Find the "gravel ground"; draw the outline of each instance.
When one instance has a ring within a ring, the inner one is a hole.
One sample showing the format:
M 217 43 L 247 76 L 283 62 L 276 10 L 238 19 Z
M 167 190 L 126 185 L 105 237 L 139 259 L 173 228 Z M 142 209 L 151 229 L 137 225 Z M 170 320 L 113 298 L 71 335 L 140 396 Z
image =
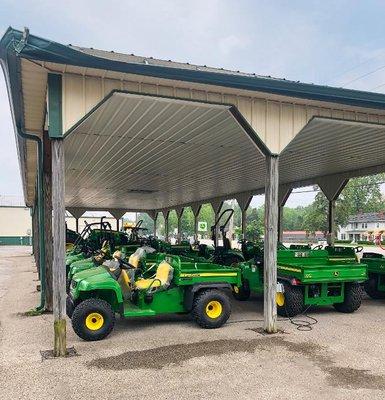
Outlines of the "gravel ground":
M 39 295 L 36 291 L 37 276 L 28 247 L 0 247 L 0 399 L 99 399 L 179 399 L 301 399 L 307 397 L 314 399 L 383 399 L 385 394 L 385 329 L 384 318 L 385 302 L 366 299 L 359 311 L 351 315 L 340 314 L 329 308 L 312 310 L 310 314 L 318 320 L 312 331 L 300 332 L 288 321 L 280 321 L 281 334 L 269 336 L 261 335 L 260 330 L 262 323 L 262 299 L 256 299 L 243 303 L 234 302 L 231 322 L 216 330 L 202 330 L 185 317 L 177 316 L 135 320 L 119 320 L 112 334 L 105 341 L 91 343 L 80 340 L 73 332 L 68 320 L 68 346 L 74 346 L 79 355 L 65 359 L 42 360 L 40 351 L 52 349 L 53 335 L 52 315 L 46 314 L 35 317 L 27 317 L 22 314 L 38 304 Z

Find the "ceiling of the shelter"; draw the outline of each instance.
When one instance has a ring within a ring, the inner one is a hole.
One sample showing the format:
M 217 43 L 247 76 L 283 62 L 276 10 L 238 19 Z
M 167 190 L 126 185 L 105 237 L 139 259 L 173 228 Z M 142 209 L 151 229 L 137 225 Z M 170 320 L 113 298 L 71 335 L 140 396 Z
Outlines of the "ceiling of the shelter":
M 211 198 L 225 196 L 263 186 L 265 170 L 264 158 L 232 114 L 229 106 L 116 92 L 73 128 L 65 139 L 66 179 L 66 206 L 91 208 L 161 209 Z
M 385 172 L 385 125 L 353 121 L 345 121 L 319 117 L 315 117 L 310 121 L 282 152 L 280 158 L 280 182 L 297 182 L 312 181 L 316 177 L 341 173 L 349 172 L 354 176 L 372 173 L 369 168 L 382 166 Z M 381 167 L 375 170 L 380 171 Z

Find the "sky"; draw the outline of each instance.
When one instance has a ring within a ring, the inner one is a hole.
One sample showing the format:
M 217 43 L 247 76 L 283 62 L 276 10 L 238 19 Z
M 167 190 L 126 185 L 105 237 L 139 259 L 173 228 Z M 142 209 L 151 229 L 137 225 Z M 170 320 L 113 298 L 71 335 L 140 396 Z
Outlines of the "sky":
M 385 1 L 364 0 L 305 1 L 211 0 L 178 1 L 130 0 L 54 1 L 42 0 L 16 1 L 0 0 L 0 36 L 10 26 L 19 29 L 27 26 L 32 34 L 64 43 L 191 63 L 219 67 L 313 83 L 385 92 L 385 25 L 383 21 L 385 13 Z M 0 178 L 0 195 L 22 196 L 22 189 L 14 135 L 3 74 L 0 74 L 0 157 L 1 161 Z M 313 200 L 315 192 L 306 192 L 291 195 L 286 206 L 307 205 Z M 261 196 L 256 196 L 253 205 L 262 203 Z

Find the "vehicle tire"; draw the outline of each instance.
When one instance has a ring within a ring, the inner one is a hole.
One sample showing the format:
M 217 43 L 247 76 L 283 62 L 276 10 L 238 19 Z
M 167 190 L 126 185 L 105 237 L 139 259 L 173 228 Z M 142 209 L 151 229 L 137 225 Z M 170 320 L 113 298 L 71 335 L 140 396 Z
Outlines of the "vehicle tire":
M 192 311 L 192 316 L 196 323 L 203 328 L 209 329 L 218 328 L 225 324 L 231 313 L 231 305 L 228 296 L 222 291 L 215 289 L 209 289 L 197 293 L 194 299 Z
M 385 292 L 380 291 L 377 289 L 378 281 L 378 276 L 376 275 L 371 275 L 368 280 L 364 283 L 364 288 L 366 293 L 373 299 L 385 299 Z
M 277 315 L 284 317 L 293 317 L 302 313 L 304 309 L 304 295 L 302 287 L 298 286 L 293 286 L 287 283 L 283 283 L 284 289 L 284 294 L 283 299 L 284 301 L 282 305 L 277 304 Z
M 346 283 L 345 288 L 344 301 L 341 303 L 336 303 L 332 306 L 339 312 L 346 313 L 351 313 L 357 310 L 361 306 L 362 296 L 362 291 L 361 286 L 357 283 Z
M 234 298 L 239 301 L 245 301 L 249 299 L 251 293 L 248 282 L 246 281 L 245 283 L 244 281 L 241 287 L 238 287 L 234 286 L 233 289 L 232 293 Z
M 100 299 L 86 299 L 75 307 L 72 316 L 72 325 L 75 332 L 79 337 L 87 341 L 95 341 L 103 339 L 111 333 L 115 323 L 115 314 L 109 303 Z

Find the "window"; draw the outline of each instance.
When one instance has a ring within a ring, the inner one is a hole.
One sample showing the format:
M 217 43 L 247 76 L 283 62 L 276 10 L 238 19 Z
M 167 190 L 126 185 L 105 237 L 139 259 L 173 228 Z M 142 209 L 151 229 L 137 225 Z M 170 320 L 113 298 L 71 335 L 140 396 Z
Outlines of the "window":
M 346 238 L 346 237 L 345 233 L 342 233 L 341 236 L 341 240 L 345 240 Z
M 379 228 L 379 222 L 377 222 L 376 227 Z
M 362 228 L 367 228 L 367 223 L 362 223 Z

